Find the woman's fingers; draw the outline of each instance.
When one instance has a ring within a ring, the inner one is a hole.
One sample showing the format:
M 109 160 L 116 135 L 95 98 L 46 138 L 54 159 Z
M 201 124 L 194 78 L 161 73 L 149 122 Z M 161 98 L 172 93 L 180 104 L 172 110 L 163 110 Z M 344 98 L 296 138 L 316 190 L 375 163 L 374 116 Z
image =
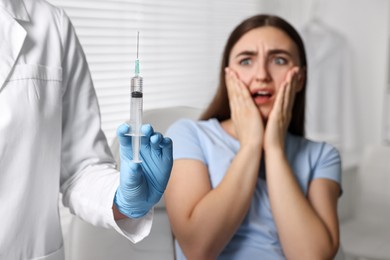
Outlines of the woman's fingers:
M 283 113 L 286 119 L 289 119 L 291 112 L 294 97 L 295 93 L 296 78 L 297 68 L 295 67 L 289 71 L 287 75 L 286 86 L 283 104 Z
M 251 95 L 247 87 L 239 78 L 235 71 L 227 67 L 226 69 L 225 67 L 225 78 L 228 91 L 229 100 L 233 102 L 237 105 L 252 106 L 254 105 Z
M 274 122 L 280 122 L 277 124 L 282 124 L 283 128 L 287 129 L 291 118 L 292 110 L 293 105 L 295 96 L 295 89 L 298 82 L 297 78 L 297 74 L 299 69 L 298 67 L 294 67 L 287 72 L 285 80 L 281 84 L 276 97 L 273 107 L 271 112 L 269 121 L 277 120 Z
M 285 120 L 287 125 L 288 124 L 291 118 L 292 110 L 294 102 L 296 90 L 298 82 L 297 77 L 299 69 L 298 67 L 293 67 L 287 74 L 285 82 L 283 84 L 283 100 L 281 108 L 281 112 L 283 113 L 284 122 Z
M 230 107 L 231 117 L 235 131 L 240 142 L 245 142 L 247 138 L 259 135 L 259 131 L 263 128 L 260 114 L 253 100 L 250 92 L 248 88 L 243 81 L 241 81 L 236 72 L 229 68 L 225 68 L 225 77 L 229 99 L 229 103 Z
M 248 103 L 248 95 L 247 93 L 248 91 L 244 85 L 238 77 L 234 71 L 229 68 L 225 68 L 225 76 L 228 93 L 229 98 L 229 102 L 231 111 L 231 115 L 233 119 L 237 116 L 239 116 L 240 111 L 243 106 Z

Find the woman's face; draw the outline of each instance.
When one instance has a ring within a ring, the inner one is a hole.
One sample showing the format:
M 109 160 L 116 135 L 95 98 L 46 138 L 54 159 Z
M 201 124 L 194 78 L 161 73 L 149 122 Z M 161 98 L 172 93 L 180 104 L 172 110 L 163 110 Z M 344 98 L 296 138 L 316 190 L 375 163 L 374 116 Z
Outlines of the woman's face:
M 291 68 L 300 65 L 298 51 L 295 43 L 291 40 L 289 36 L 282 31 L 274 27 L 269 26 L 265 26 L 251 30 L 242 36 L 239 40 L 233 47 L 230 53 L 229 60 L 229 67 L 235 71 L 240 79 L 248 88 L 253 97 L 254 103 L 258 106 L 263 118 L 267 119 L 273 106 L 276 96 L 283 81 L 285 81 L 287 73 Z

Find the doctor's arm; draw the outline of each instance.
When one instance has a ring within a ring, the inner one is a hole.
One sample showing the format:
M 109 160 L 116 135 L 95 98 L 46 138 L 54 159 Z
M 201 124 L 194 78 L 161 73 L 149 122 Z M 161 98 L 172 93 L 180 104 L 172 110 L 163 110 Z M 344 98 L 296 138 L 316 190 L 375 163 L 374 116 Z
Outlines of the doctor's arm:
M 62 128 L 57 130 L 62 132 L 61 169 L 60 182 L 64 205 L 69 207 L 70 211 L 91 224 L 108 228 L 112 228 L 125 237 L 135 243 L 141 240 L 149 234 L 152 222 L 152 214 L 151 210 L 143 218 L 115 220 L 114 215 L 118 218 L 113 209 L 113 203 L 117 189 L 120 184 L 120 174 L 115 168 L 115 163 L 103 132 L 101 128 L 100 113 L 96 95 L 86 59 L 73 27 L 68 17 L 62 12 L 62 62 L 61 66 L 63 75 L 62 88 Z

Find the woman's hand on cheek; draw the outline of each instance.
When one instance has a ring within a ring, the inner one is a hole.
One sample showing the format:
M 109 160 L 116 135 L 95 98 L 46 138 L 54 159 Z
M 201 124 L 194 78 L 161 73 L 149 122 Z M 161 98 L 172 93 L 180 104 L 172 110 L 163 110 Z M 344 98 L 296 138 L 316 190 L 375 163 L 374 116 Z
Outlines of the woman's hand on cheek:
M 264 128 L 262 119 L 259 111 L 253 100 L 248 88 L 239 78 L 236 72 L 227 67 L 225 70 L 225 78 L 229 100 L 230 109 L 231 111 L 231 116 L 237 137 L 241 145 L 250 144 L 254 144 L 261 145 L 263 138 Z
M 264 140 L 264 148 L 266 151 L 271 149 L 276 148 L 284 150 L 284 143 L 287 130 L 291 119 L 296 90 L 294 89 L 297 87 L 298 81 L 297 77 L 298 77 L 299 67 L 293 67 L 287 72 L 286 79 L 282 83 L 279 89 L 271 112 L 270 113 L 267 123 Z

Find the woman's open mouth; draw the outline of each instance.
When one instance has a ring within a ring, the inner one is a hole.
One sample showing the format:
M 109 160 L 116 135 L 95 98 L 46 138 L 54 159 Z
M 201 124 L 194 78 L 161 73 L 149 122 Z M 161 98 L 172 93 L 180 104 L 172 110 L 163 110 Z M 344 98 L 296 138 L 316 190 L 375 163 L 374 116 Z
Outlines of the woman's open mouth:
M 273 97 L 273 93 L 272 91 L 264 90 L 260 90 L 252 93 L 252 97 L 254 101 L 257 105 L 261 105 L 266 103 L 270 101 L 271 101 L 272 97 Z

